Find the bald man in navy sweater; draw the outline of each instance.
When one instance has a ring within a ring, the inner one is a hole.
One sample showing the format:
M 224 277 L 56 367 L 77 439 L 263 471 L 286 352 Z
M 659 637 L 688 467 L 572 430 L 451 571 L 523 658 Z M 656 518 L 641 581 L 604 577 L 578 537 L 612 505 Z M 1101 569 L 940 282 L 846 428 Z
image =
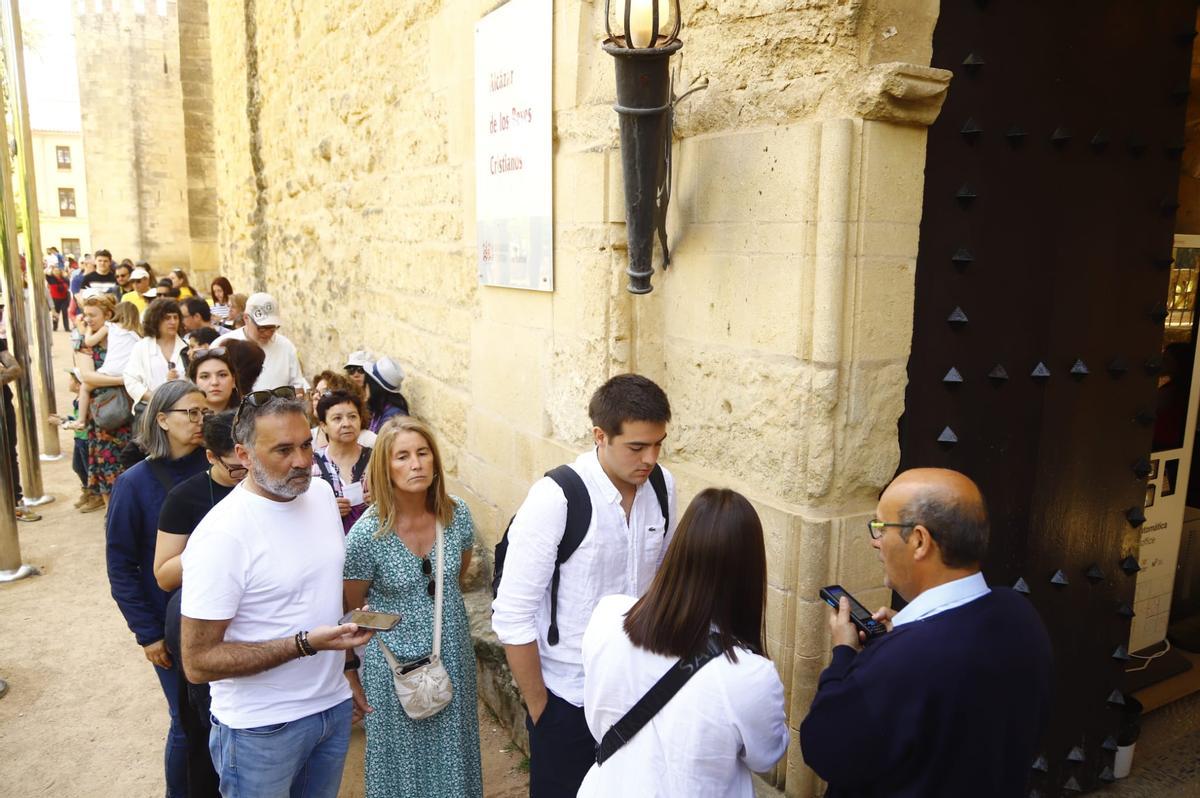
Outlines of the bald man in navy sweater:
M 1026 598 L 1006 588 L 989 588 L 979 570 L 988 543 L 988 521 L 984 499 L 975 483 L 959 472 L 939 469 L 914 469 L 900 474 L 882 494 L 869 530 L 885 571 L 885 584 L 909 602 L 898 614 L 884 607 L 874 614 L 889 630 L 866 646 L 850 619 L 846 598 L 830 618 L 833 646 L 831 665 L 822 673 L 814 702 L 799 731 L 804 760 L 829 786 L 827 797 L 980 798 L 1022 796 L 1049 711 L 1052 664 L 1050 641 L 1042 622 Z

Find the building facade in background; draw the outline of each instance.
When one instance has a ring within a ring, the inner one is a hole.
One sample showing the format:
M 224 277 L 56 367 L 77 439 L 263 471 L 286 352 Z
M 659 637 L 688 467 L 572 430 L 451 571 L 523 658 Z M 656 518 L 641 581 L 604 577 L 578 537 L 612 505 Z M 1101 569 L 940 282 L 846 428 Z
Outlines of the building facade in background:
M 74 255 L 77 259 L 84 253 L 92 251 L 87 182 L 83 137 L 80 131 L 58 131 L 33 129 L 32 140 L 42 249 L 56 247 L 65 255 Z

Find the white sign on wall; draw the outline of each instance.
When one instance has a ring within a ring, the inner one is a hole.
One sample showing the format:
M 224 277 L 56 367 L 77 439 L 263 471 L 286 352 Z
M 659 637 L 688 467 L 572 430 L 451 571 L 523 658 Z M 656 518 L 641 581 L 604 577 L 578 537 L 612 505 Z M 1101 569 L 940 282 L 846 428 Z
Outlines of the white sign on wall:
M 485 285 L 553 291 L 552 209 L 552 0 L 512 0 L 481 19 L 475 26 L 475 124 L 477 259 L 480 282 Z

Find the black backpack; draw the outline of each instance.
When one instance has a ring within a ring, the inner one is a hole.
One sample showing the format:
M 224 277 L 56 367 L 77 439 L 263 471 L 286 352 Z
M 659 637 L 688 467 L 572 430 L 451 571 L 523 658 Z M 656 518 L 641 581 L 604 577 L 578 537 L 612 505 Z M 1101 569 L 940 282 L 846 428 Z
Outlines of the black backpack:
M 564 533 L 558 547 L 551 585 L 550 604 L 550 620 L 547 638 L 548 645 L 556 645 L 559 639 L 556 617 L 558 588 L 560 579 L 560 565 L 572 556 L 583 540 L 590 526 L 592 507 L 587 489 L 580 476 L 568 465 L 561 465 L 545 473 L 564 491 L 567 502 L 567 512 Z M 669 528 L 668 500 L 665 478 L 661 467 L 656 464 L 649 476 L 649 481 L 656 495 L 664 520 L 664 538 Z M 492 583 L 493 597 L 497 595 L 502 576 L 508 545 L 508 533 L 512 522 L 511 518 L 494 552 L 494 573 Z

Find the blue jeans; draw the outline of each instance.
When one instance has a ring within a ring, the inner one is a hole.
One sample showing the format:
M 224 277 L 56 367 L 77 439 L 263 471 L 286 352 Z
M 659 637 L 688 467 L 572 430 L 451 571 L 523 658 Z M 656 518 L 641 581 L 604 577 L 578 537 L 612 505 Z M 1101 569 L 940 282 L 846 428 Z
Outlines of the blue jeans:
M 346 700 L 330 709 L 289 722 L 248 729 L 234 729 L 222 724 L 214 715 L 209 742 L 210 751 L 220 782 L 220 791 L 223 798 L 337 798 L 351 731 L 352 701 Z
M 164 751 L 164 762 L 167 798 L 188 798 L 187 765 L 188 744 L 180 720 L 178 701 L 180 676 L 177 664 L 173 663 L 173 667 L 169 669 L 153 666 L 167 701 L 170 719 L 170 723 Z

